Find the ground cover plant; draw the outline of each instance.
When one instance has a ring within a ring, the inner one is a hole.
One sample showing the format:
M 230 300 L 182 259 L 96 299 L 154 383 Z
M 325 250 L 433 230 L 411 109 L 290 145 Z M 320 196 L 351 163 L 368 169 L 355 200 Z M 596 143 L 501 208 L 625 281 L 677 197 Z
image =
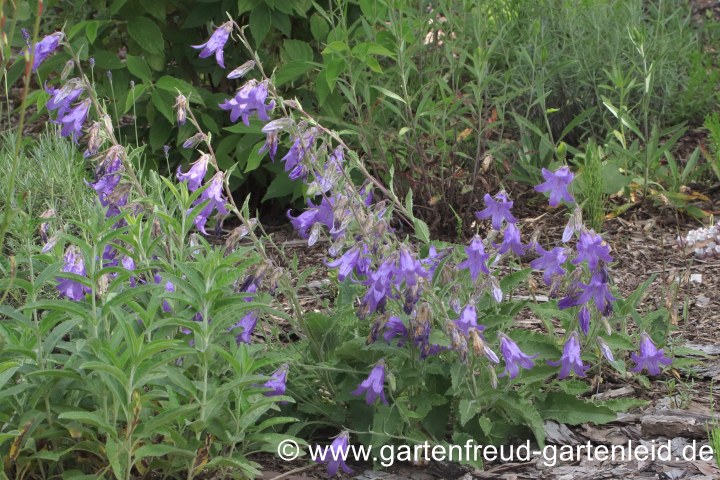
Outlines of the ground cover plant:
M 284 98 L 276 88 L 278 72 L 268 73 L 247 34 L 258 35 L 229 16 L 203 42 L 193 46 L 200 60 L 217 63 L 225 75 L 245 83 L 218 99 L 218 106 L 237 126 L 223 135 L 204 129 L 193 86 L 174 82 L 172 119 L 186 131 L 182 144 L 193 161 L 164 176 L 141 167 L 152 154 L 137 144 L 124 144 L 110 105 L 93 80 L 97 60 L 79 55 L 63 31 L 41 35 L 37 23 L 25 52 L 24 84 L 51 59 L 65 51 L 70 61 L 60 74 L 49 75 L 39 98 L 52 117 L 51 131 L 77 145 L 82 152 L 67 159 L 87 164 L 92 178 L 86 183 L 101 207 L 82 219 L 27 213 L 42 234 L 18 248 L 3 244 L 8 256 L 2 267 L 0 410 L 3 473 L 9 477 L 157 476 L 180 477 L 258 475 L 252 453 L 275 451 L 282 440 L 295 437 L 299 443 L 323 441 L 346 451 L 350 441 L 379 446 L 390 443 L 463 443 L 469 439 L 496 444 L 531 435 L 540 446 L 545 442 L 544 421 L 605 423 L 639 402 L 625 399 L 596 402 L 581 396 L 592 388 L 583 378 L 608 374 L 658 375 L 673 360 L 666 343 L 670 313 L 662 308 L 646 312 L 638 307 L 649 281 L 624 299 L 613 289 L 613 253 L 601 234 L 586 226 L 575 193 L 575 174 L 568 164 L 547 165 L 534 189 L 567 218 L 565 230 L 556 239 L 521 223 L 514 214 L 515 204 L 504 189 L 485 193 L 475 208 L 476 234 L 464 245 L 434 240 L 430 227 L 416 215 L 412 189 L 401 195 L 373 174 L 342 136 L 305 109 L 300 98 Z M 265 137 L 252 148 L 258 162 L 272 162 L 300 185 L 308 206 L 300 213 L 287 212 L 291 224 L 310 247 L 322 244 L 334 296 L 311 313 L 299 302 L 297 290 L 312 274 L 275 243 L 249 208 L 250 199 L 236 203 L 230 180 L 235 164 L 224 168 L 216 153 L 221 144 L 246 127 Z M 15 193 L 20 184 L 8 187 L 2 238 L 24 204 Z M 523 311 L 542 320 L 542 330 L 527 330 L 515 322 Z M 328 454 L 310 460 L 327 464 L 329 476 L 349 467 Z M 250 59 L 236 65 L 225 62 L 232 44 L 243 50 Z M 224 221 L 233 227 L 220 246 L 206 240 L 221 235 Z M 12 172 L 17 172 L 19 143 L 10 159 Z

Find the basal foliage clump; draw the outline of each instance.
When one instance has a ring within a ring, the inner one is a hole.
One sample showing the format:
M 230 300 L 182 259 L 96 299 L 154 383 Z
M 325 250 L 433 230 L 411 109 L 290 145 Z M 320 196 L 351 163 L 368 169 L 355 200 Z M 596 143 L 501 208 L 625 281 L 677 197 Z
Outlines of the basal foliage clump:
M 174 116 L 195 129 L 182 143 L 197 156 L 192 164 L 179 168 L 173 180 L 153 174 L 145 182 L 139 180 L 131 149 L 117 142 L 114 126 L 85 71 L 88 65 L 77 56 L 61 77 L 48 80 L 49 106 L 60 134 L 83 144 L 95 178 L 90 182 L 105 213 L 85 226 L 89 241 L 46 227 L 53 235 L 0 284 L 5 289 L 22 290 L 26 300 L 21 306 L 2 305 L 0 369 L 0 435 L 4 470 L 11 475 L 111 475 L 120 478 L 154 474 L 189 478 L 206 473 L 229 476 L 258 474 L 249 453 L 272 450 L 287 436 L 327 440 L 345 450 L 350 440 L 377 445 L 391 442 L 496 443 L 532 433 L 539 444 L 544 442 L 543 421 L 549 419 L 571 424 L 610 421 L 631 402 L 592 402 L 584 377 L 612 370 L 627 375 L 626 352 L 639 340 L 639 352 L 632 355 L 633 371 L 656 375 L 671 361 L 656 344 L 665 340 L 667 312 L 637 313 L 643 287 L 623 301 L 612 288 L 610 247 L 597 232 L 585 227 L 572 191 L 574 175 L 568 166 L 543 171 L 544 182 L 537 186 L 555 208 L 567 208 L 569 220 L 560 239 L 529 231 L 513 214 L 514 203 L 505 191 L 487 193 L 475 217 L 489 227 L 487 235 L 476 234 L 466 246 L 433 241 L 426 223 L 414 216 L 412 192 L 402 199 L 372 175 L 340 136 L 305 111 L 298 100 L 281 98 L 245 36 L 244 30 L 230 18 L 196 49 L 225 68 L 224 52 L 232 38 L 243 45 L 253 60 L 229 72 L 232 77 L 255 76 L 219 105 L 235 121 L 261 121 L 265 142 L 257 149 L 306 187 L 307 209 L 296 215 L 288 212 L 289 221 L 310 246 L 323 246 L 335 297 L 309 312 L 297 294 L 311 273 L 286 256 L 244 205 L 237 205 L 215 150 L 218 139 L 202 128 L 192 105 L 192 91 L 177 88 Z M 27 51 L 29 63 L 39 64 L 63 44 L 62 32 L 47 36 Z M 231 214 L 240 222 L 220 247 L 203 239 Z M 315 458 L 334 474 L 342 466 L 329 458 Z M 520 327 L 519 316 L 537 320 L 532 329 Z M 45 285 L 56 286 L 56 298 L 39 294 Z M 629 331 L 626 318 L 634 318 L 638 327 Z M 525 255 L 537 257 L 526 268 Z M 401 233 L 409 226 L 413 237 Z

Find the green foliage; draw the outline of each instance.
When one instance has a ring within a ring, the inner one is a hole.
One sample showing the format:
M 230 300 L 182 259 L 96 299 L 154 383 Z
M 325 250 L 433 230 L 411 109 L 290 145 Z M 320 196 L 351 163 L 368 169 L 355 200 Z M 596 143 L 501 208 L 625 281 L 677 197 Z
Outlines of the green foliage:
M 84 182 L 85 172 L 83 164 L 79 160 L 82 156 L 74 144 L 51 133 L 39 135 L 36 141 L 27 137 L 23 138 L 18 161 L 21 166 L 15 178 L 15 205 L 5 205 L 5 193 L 9 188 L 9 175 L 0 175 L 0 212 L 6 212 L 13 206 L 17 212 L 8 231 L 7 254 L 20 250 L 27 252 L 26 246 L 37 237 L 42 214 L 46 213 L 44 221 L 52 225 L 54 230 L 71 231 L 73 223 L 84 223 L 94 216 L 96 209 L 96 201 L 92 191 Z M 16 138 L 10 132 L 2 133 L 0 152 L 0 171 L 10 172 L 14 154 Z
M 507 165 L 492 159 L 516 158 L 515 178 L 534 182 L 539 168 L 550 163 L 563 140 L 578 147 L 582 138 L 590 135 L 602 141 L 612 117 L 602 106 L 608 75 L 623 74 L 631 83 L 624 86 L 622 108 L 632 113 L 645 99 L 634 78 L 650 74 L 654 90 L 647 106 L 651 120 L 660 127 L 701 118 L 709 108 L 717 73 L 706 75 L 708 61 L 691 26 L 688 8 L 665 2 L 583 2 L 582 6 L 553 0 L 529 1 L 440 2 L 431 8 L 414 1 L 281 2 L 265 0 L 186 2 L 123 0 L 96 0 L 65 15 L 68 37 L 83 61 L 94 56 L 99 94 L 110 99 L 115 118 L 132 115 L 134 122 L 124 122 L 121 138 L 137 144 L 136 134 L 148 142 L 155 154 L 146 167 L 163 169 L 164 162 L 156 160 L 164 144 L 178 147 L 189 134 L 188 127 L 176 128 L 172 108 L 178 90 L 205 109 L 198 120 L 205 130 L 217 136 L 227 130 L 243 134 L 225 138 L 217 148 L 218 162 L 225 168 L 235 164 L 230 185 L 248 191 L 273 185 L 265 200 L 302 196 L 302 188 L 256 154 L 262 138 L 256 127 L 230 126 L 227 114 L 216 106 L 244 81 L 227 80 L 223 71 L 211 59 L 199 59 L 191 45 L 203 44 L 216 26 L 228 20 L 225 12 L 247 28 L 254 47 L 282 96 L 296 98 L 330 127 L 352 135 L 353 143 L 370 162 L 372 172 L 387 179 L 393 167 L 399 195 L 414 189 L 420 217 L 454 228 L 456 214 L 463 218 L 470 214 L 464 206 L 478 200 L 493 182 L 485 179 L 488 173 L 499 179 L 507 175 Z M 503 140 L 503 132 L 519 132 L 523 152 L 517 157 Z M 228 70 L 248 60 L 241 51 L 226 51 Z M 172 163 L 192 161 L 192 152 L 175 147 L 171 154 Z M 68 59 L 60 54 L 41 69 L 42 79 Z M 539 142 L 527 139 L 527 121 L 536 126 Z
M 598 232 L 602 231 L 605 217 L 605 205 L 607 193 L 606 188 L 606 174 L 603 173 L 607 171 L 603 164 L 603 150 L 593 142 L 589 142 L 583 157 L 583 161 L 581 175 L 578 183 L 582 194 L 583 202 L 582 200 L 583 217 L 588 220 L 589 224 L 594 230 Z M 619 190 L 615 188 L 615 192 Z
M 57 247 L 46 254 L 17 257 L 17 271 L 11 276 L 7 262 L 1 263 L 0 291 L 10 290 L 12 297 L 26 299 L 18 306 L 0 305 L 0 422 L 3 426 L 0 453 L 6 474 L 97 475 L 125 479 L 158 471 L 169 477 L 191 478 L 207 471 L 222 474 L 232 467 L 232 477 L 258 475 L 258 466 L 246 457 L 256 451 L 273 451 L 282 438 L 274 433 L 278 427 L 295 419 L 279 414 L 279 402 L 292 400 L 285 396 L 264 397 L 266 376 L 283 358 L 266 352 L 262 345 L 238 344 L 229 329 L 250 310 L 283 317 L 283 313 L 270 308 L 268 295 L 236 294 L 237 286 L 259 267 L 260 257 L 250 248 L 239 248 L 231 252 L 214 248 L 205 241 L 189 249 L 184 213 L 193 198 L 181 189 L 164 188 L 154 191 L 155 203 L 143 213 L 123 216 L 128 226 L 116 228 L 117 218 L 105 219 L 102 211 L 82 226 L 90 241 L 64 234 Z M 48 295 L 58 277 L 80 282 L 89 289 L 87 301 L 77 302 Z M 74 245 L 85 259 L 86 277 L 61 272 L 59 258 L 64 244 Z M 120 269 L 117 264 L 98 261 L 107 247 L 116 250 L 118 258 L 134 258 L 135 270 Z M 175 286 L 172 292 L 165 291 L 168 280 Z

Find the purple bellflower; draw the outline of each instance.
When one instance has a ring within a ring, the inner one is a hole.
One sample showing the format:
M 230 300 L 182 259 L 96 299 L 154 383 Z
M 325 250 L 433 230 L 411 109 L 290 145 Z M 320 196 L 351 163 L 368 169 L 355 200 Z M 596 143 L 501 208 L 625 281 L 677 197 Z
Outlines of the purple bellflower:
M 62 117 L 58 118 L 58 122 L 62 124 L 61 135 L 65 137 L 67 136 L 71 136 L 75 142 L 82 133 L 82 128 L 87 118 L 91 104 L 91 99 L 85 99 Z
M 231 330 L 242 328 L 242 332 L 236 336 L 236 340 L 238 344 L 243 343 L 250 344 L 252 341 L 251 337 L 254 330 L 256 326 L 258 319 L 258 313 L 255 311 L 251 311 L 245 314 L 241 320 L 231 327 Z
M 314 143 L 316 133 L 314 129 L 310 129 L 299 136 L 295 138 L 293 144 L 283 158 L 284 168 L 290 178 L 294 180 L 307 176 L 307 168 L 301 163 L 307 153 Z
M 133 258 L 129 256 L 124 256 L 121 260 L 121 264 L 124 269 L 128 271 L 134 271 L 136 268 L 136 266 Z M 133 289 L 136 285 L 136 280 L 135 276 L 131 276 L 129 280 L 130 286 Z
M 34 46 L 34 55 L 32 71 L 36 72 L 39 67 L 58 47 L 64 36 L 63 32 L 56 32 L 45 37 Z
M 359 396 L 365 393 L 367 405 L 372 405 L 378 397 L 385 405 L 389 405 L 384 394 L 385 368 L 385 364 L 383 360 L 380 360 L 372 370 L 368 377 L 364 380 L 352 394 L 356 396 Z
M 567 189 L 573 180 L 574 175 L 567 166 L 564 166 L 553 172 L 543 168 L 542 172 L 545 182 L 533 187 L 538 193 L 550 192 L 549 205 L 553 207 L 557 207 L 561 201 L 566 201 L 570 203 L 574 203 L 574 199 Z
M 386 342 L 389 343 L 393 340 L 392 339 L 398 336 L 403 338 L 408 336 L 408 331 L 404 324 L 400 318 L 396 316 L 391 316 L 385 324 L 383 337 Z M 401 346 L 404 344 L 404 340 L 401 340 L 397 346 Z
M 511 379 L 516 378 L 519 373 L 519 368 L 530 369 L 534 366 L 533 359 L 537 357 L 538 355 L 529 356 L 521 351 L 517 344 L 504 334 L 500 334 L 501 341 L 500 344 L 500 349 L 505 361 L 505 369 L 503 373 L 499 375 L 500 377 L 507 376 Z
M 328 477 L 333 477 L 337 474 L 339 469 L 341 469 L 346 473 L 350 474 L 352 471 L 345 463 L 345 459 L 347 458 L 349 447 L 349 434 L 347 431 L 343 431 L 332 443 L 329 448 L 319 449 L 317 450 L 321 452 L 318 458 L 314 458 L 315 462 L 327 464 L 327 469 Z
M 200 45 L 192 46 L 192 48 L 201 49 L 199 56 L 201 58 L 206 58 L 214 53 L 218 65 L 225 69 L 224 58 L 224 52 L 223 50 L 233 28 L 232 22 L 228 21 L 218 27 L 207 42 Z
M 418 283 L 418 279 L 427 277 L 429 275 L 422 264 L 408 248 L 407 246 L 401 245 L 400 250 L 398 264 L 395 270 L 394 284 L 398 287 L 400 287 L 404 280 L 406 287 L 413 287 Z
M 57 278 L 58 284 L 57 289 L 62 296 L 74 301 L 81 301 L 91 289 L 80 283 L 72 279 L 62 278 Z M 63 272 L 86 276 L 86 271 L 83 258 L 81 253 L 77 251 L 76 247 L 72 246 L 66 250 L 64 257 L 64 265 L 62 269 Z
M 514 223 L 509 223 L 505 228 L 503 241 L 500 245 L 492 244 L 498 251 L 498 253 L 503 254 L 511 250 L 516 256 L 523 256 L 525 252 L 525 248 L 521 242 L 520 230 L 518 228 Z
M 503 221 L 507 221 L 509 223 L 517 223 L 517 219 L 510 212 L 514 202 L 508 200 L 507 195 L 503 192 L 499 192 L 494 198 L 487 194 L 484 195 L 484 202 L 486 206 L 484 210 L 474 213 L 478 219 L 483 219 L 492 218 L 492 228 L 497 231 L 501 230 Z
M 333 261 L 326 264 L 329 268 L 338 268 L 338 280 L 342 282 L 354 271 L 358 275 L 366 275 L 369 269 L 371 260 L 368 254 L 368 250 L 366 245 L 362 243 L 358 243 L 348 250 L 340 257 Z
M 390 297 L 392 292 L 392 279 L 394 272 L 393 262 L 388 259 L 380 265 L 375 272 L 370 273 L 364 284 L 369 287 L 363 299 L 362 306 L 363 312 L 370 313 L 378 311 L 383 311 L 388 297 Z
M 530 262 L 530 266 L 535 269 L 543 272 L 543 279 L 546 285 L 550 286 L 553 282 L 553 277 L 565 275 L 566 271 L 562 266 L 566 261 L 567 259 L 566 249 L 562 247 L 556 247 L 549 251 L 544 250 L 537 242 L 535 245 L 535 250 L 541 257 Z
M 224 172 L 218 171 L 211 179 L 208 187 L 204 190 L 199 198 L 194 202 L 196 206 L 208 200 L 209 201 L 197 216 L 194 221 L 195 225 L 203 234 L 207 235 L 205 228 L 206 223 L 210 215 L 217 209 L 218 213 L 224 215 L 228 214 L 225 204 L 225 199 L 223 195 Z
M 262 386 L 272 390 L 265 392 L 265 396 L 276 396 L 285 394 L 287 377 L 289 367 L 288 364 L 284 364 L 271 374 L 270 379 Z
M 334 221 L 333 200 L 323 197 L 319 205 L 314 204 L 308 198 L 308 209 L 296 217 L 293 217 L 288 209 L 287 214 L 294 228 L 300 237 L 306 239 L 310 237 L 308 230 L 318 223 L 325 225 L 328 229 L 332 229 L 334 225 Z
M 249 117 L 256 113 L 259 119 L 266 122 L 270 120 L 268 112 L 274 108 L 276 102 L 272 101 L 268 104 L 265 104 L 268 94 L 268 83 L 265 81 L 259 83 L 254 80 L 250 80 L 239 90 L 233 98 L 224 101 L 218 106 L 223 110 L 230 111 L 230 121 L 235 122 L 241 117 L 244 124 L 249 126 Z
M 166 281 L 164 287 L 165 291 L 169 293 L 175 292 L 175 288 L 174 284 L 170 281 Z M 163 300 L 163 306 L 162 304 L 163 312 L 168 313 L 172 311 L 172 308 L 167 300 Z M 162 276 L 157 273 L 154 276 L 154 282 L 159 285 L 163 282 Z
M 66 85 L 59 89 L 51 87 L 45 87 L 46 92 L 52 96 L 47 102 L 46 107 L 51 111 L 57 110 L 58 119 L 64 116 L 70 108 L 72 103 L 78 100 L 84 89 L 81 84 L 75 82 L 69 81 Z
M 464 261 L 457 265 L 459 269 L 469 269 L 472 282 L 476 281 L 481 271 L 487 274 L 491 274 L 486 264 L 486 263 L 490 255 L 485 253 L 483 241 L 478 235 L 475 235 L 469 246 L 465 248 L 465 252 L 468 258 Z
M 591 316 L 590 312 L 586 305 L 583 305 L 578 314 L 578 320 L 580 328 L 584 335 L 588 336 L 590 326 Z
M 631 353 L 631 360 L 637 364 L 630 370 L 634 372 L 640 372 L 645 368 L 650 375 L 657 375 L 661 373 L 661 365 L 670 365 L 673 361 L 665 356 L 662 348 L 658 350 L 648 334 L 643 331 L 639 347 L 639 354 Z
M 462 310 L 458 319 L 454 321 L 455 325 L 460 332 L 467 336 L 471 328 L 475 328 L 481 330 L 485 328 L 482 326 L 478 327 L 477 321 L 477 317 L 476 308 L 474 304 L 470 303 Z
M 579 240 L 577 244 L 578 256 L 571 262 L 576 265 L 586 260 L 591 271 L 596 271 L 600 261 L 608 263 L 613 261 L 613 257 L 609 255 L 610 247 L 595 231 L 590 230 L 581 232 Z
M 279 137 L 277 132 L 271 132 L 266 135 L 266 141 L 260 149 L 258 150 L 258 154 L 263 154 L 266 152 L 268 152 L 271 159 L 274 162 L 278 147 L 279 143 Z
M 574 305 L 583 305 L 592 300 L 599 312 L 606 317 L 611 316 L 613 308 L 612 303 L 617 299 L 611 294 L 609 284 L 607 281 L 607 276 L 604 272 L 594 272 L 588 284 L 579 283 L 582 293 Z
M 563 379 L 569 376 L 572 370 L 578 377 L 586 377 L 585 371 L 590 367 L 583 364 L 581 357 L 581 349 L 578 332 L 573 332 L 565 343 L 562 355 L 558 362 L 548 361 L 548 364 L 552 366 L 561 366 L 560 372 L 558 378 Z
M 187 182 L 188 189 L 192 192 L 196 191 L 200 187 L 207 172 L 208 165 L 210 158 L 210 154 L 203 154 L 196 162 L 192 163 L 188 171 L 184 173 L 181 171 L 181 167 L 178 167 L 177 174 L 178 180 Z

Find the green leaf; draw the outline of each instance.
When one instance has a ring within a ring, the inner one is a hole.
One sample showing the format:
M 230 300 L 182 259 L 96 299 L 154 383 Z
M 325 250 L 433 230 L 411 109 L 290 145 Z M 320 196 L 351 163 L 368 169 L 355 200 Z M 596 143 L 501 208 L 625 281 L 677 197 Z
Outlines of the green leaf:
M 170 124 L 174 123 L 175 119 L 175 114 L 173 108 L 173 98 L 166 92 L 159 90 L 155 89 L 152 93 L 151 98 L 152 103 L 163 116 L 167 119 Z
M 250 31 L 255 41 L 256 45 L 260 45 L 267 35 L 270 29 L 272 20 L 272 13 L 268 7 L 264 4 L 262 4 L 252 9 L 249 18 L 249 25 Z
M 195 87 L 186 81 L 181 79 L 166 75 L 157 80 L 155 84 L 156 87 L 171 93 L 175 97 L 178 93 L 181 93 L 187 97 L 189 101 L 205 106 L 203 100 L 195 88 Z
M 318 42 L 324 42 L 327 38 L 330 29 L 328 24 L 326 20 L 320 15 L 318 13 L 314 13 L 310 18 L 310 29 L 313 36 Z
M 284 197 L 292 194 L 295 188 L 296 183 L 288 177 L 287 173 L 281 171 L 273 180 L 269 186 L 265 195 L 262 200 L 264 202 L 271 199 L 276 198 Z
M 146 17 L 133 17 L 128 20 L 128 32 L 131 38 L 137 42 L 140 47 L 149 52 L 158 54 L 164 51 L 164 38 L 162 32 L 155 22 Z
M 585 423 L 602 424 L 614 421 L 617 417 L 616 413 L 608 407 L 596 404 L 579 399 L 572 395 L 561 392 L 550 392 L 545 399 L 538 407 L 544 419 L 551 419 L 569 425 L 579 425 Z
M 508 293 L 519 285 L 525 281 L 532 272 L 532 269 L 527 268 L 507 275 L 500 281 L 500 285 L 501 289 L 504 293 Z
M 386 96 L 387 96 L 404 104 L 406 104 L 405 100 L 403 98 L 391 91 L 382 87 L 373 84 L 372 88 L 382 93 Z
M 100 416 L 94 413 L 83 411 L 72 411 L 68 412 L 59 413 L 58 418 L 62 420 L 69 420 L 76 421 L 94 426 L 100 429 L 105 433 L 109 435 L 115 436 L 118 430 L 114 428 Z
M 260 148 L 264 145 L 265 141 L 261 141 L 254 145 L 250 151 L 249 155 L 247 159 L 246 166 L 244 172 L 247 173 L 256 170 L 260 165 L 266 153 L 259 153 Z
M 479 411 L 478 400 L 472 400 L 464 399 L 459 402 L 458 410 L 460 418 L 460 422 L 461 426 L 465 426 Z
M 280 66 L 275 75 L 275 86 L 281 86 L 294 80 L 300 77 L 310 70 L 313 64 L 303 60 L 301 61 L 291 61 Z
M 415 236 L 420 240 L 426 244 L 430 242 L 430 232 L 428 227 L 426 223 L 422 220 L 418 218 L 413 218 L 414 229 L 415 231 Z
M 135 75 L 135 76 L 144 81 L 151 82 L 152 80 L 152 74 L 150 68 L 147 63 L 143 58 L 135 56 L 129 55 L 128 54 L 126 62 L 127 67 L 131 74 Z
M 308 43 L 300 40 L 291 39 L 283 41 L 283 46 L 281 52 L 281 60 L 285 63 L 293 61 L 304 61 L 311 62 L 313 59 L 313 51 Z
M 94 43 L 97 37 L 98 30 L 101 24 L 99 21 L 93 20 L 87 23 L 86 28 L 86 35 L 90 44 Z
M 141 447 L 136 450 L 134 455 L 136 461 L 149 457 L 159 457 L 167 455 L 174 455 L 190 457 L 191 458 L 195 456 L 195 452 L 181 449 L 173 446 L 160 444 L 150 444 Z

